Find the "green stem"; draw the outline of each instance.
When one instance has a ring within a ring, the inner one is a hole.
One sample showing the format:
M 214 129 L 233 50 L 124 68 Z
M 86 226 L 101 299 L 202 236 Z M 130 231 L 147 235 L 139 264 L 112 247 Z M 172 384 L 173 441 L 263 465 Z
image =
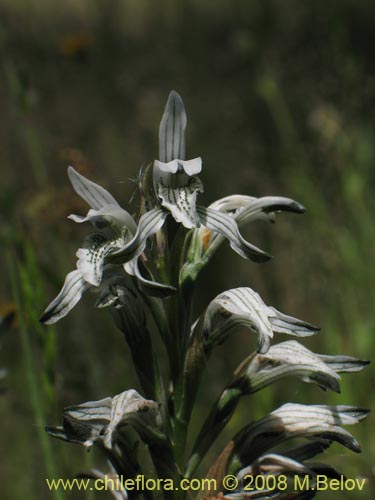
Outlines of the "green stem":
M 156 393 L 156 400 L 160 403 L 161 407 L 160 409 L 166 434 L 169 440 L 173 439 L 172 438 L 172 424 L 170 416 L 168 409 L 169 407 L 168 400 L 168 396 L 161 374 L 157 357 L 154 354 L 155 385 Z
M 209 415 L 203 425 L 196 440 L 193 448 L 193 452 L 187 464 L 185 473 L 186 477 L 191 477 L 194 472 L 220 433 L 224 428 L 232 416 L 236 409 L 243 392 L 240 387 L 228 387 L 219 398 L 213 407 Z
M 142 296 L 149 309 L 154 320 L 167 351 L 172 378 L 175 377 L 178 372 L 178 359 L 179 361 L 178 346 L 173 335 L 168 321 L 168 317 L 161 299 L 148 296 L 142 293 Z
M 155 398 L 155 385 L 153 359 L 153 352 L 151 338 L 150 334 L 145 324 L 139 324 L 135 318 L 131 316 L 131 311 L 125 311 L 124 308 L 119 309 L 111 308 L 110 311 L 117 327 L 124 335 L 127 344 L 129 348 L 135 369 L 139 380 L 146 397 L 153 399 Z

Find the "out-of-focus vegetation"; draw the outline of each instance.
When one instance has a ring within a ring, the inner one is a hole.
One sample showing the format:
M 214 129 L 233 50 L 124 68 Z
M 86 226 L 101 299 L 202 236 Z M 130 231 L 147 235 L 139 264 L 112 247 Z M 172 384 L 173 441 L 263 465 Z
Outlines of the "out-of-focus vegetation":
M 63 406 L 112 395 L 137 385 L 127 347 L 104 313 L 93 309 L 89 297 L 55 328 L 41 327 L 38 316 L 59 290 L 66 272 L 74 268 L 74 252 L 86 231 L 66 220 L 66 215 L 86 209 L 70 187 L 65 171 L 68 163 L 110 189 L 126 209 L 135 187 L 133 179 L 141 165 L 157 156 L 157 125 L 169 90 L 173 87 L 183 96 L 189 117 L 187 134 L 188 156 L 203 156 L 204 202 L 236 192 L 255 196 L 277 194 L 295 198 L 309 209 L 303 217 L 281 216 L 274 228 L 259 224 L 248 229 L 252 241 L 276 256 L 270 264 L 256 265 L 231 256 L 229 269 L 224 248 L 201 277 L 197 314 L 214 294 L 233 286 L 251 286 L 261 293 L 267 303 L 323 326 L 322 333 L 305 344 L 316 352 L 351 355 L 375 360 L 373 321 L 374 249 L 374 90 L 373 60 L 375 9 L 374 2 L 341 0 L 303 2 L 296 0 L 275 1 L 173 0 L 86 0 L 52 1 L 0 0 L 0 160 L 2 183 L 0 199 L 0 235 L 3 254 L 0 289 L 1 338 L 0 367 L 8 370 L 0 385 L 8 389 L 0 395 L 1 498 L 5 500 L 53 498 L 45 486 L 44 477 L 69 477 L 97 462 L 95 452 L 88 455 L 78 447 L 50 440 L 44 433 L 43 423 L 58 423 Z M 341 395 L 326 394 L 295 380 L 278 383 L 242 405 L 240 413 L 227 428 L 228 439 L 247 420 L 258 418 L 285 401 L 372 406 L 374 384 L 371 365 L 365 372 L 343 378 Z M 372 417 L 352 430 L 361 443 L 364 452 L 357 456 L 335 445 L 326 459 L 349 477 L 368 477 L 365 492 L 338 493 L 336 498 L 373 499 L 374 438 Z M 246 350 L 251 352 L 255 340 L 240 334 L 211 363 L 195 416 L 198 425 Z M 84 493 L 64 492 L 59 498 L 84 498 Z M 330 499 L 334 493 L 328 492 L 320 497 Z

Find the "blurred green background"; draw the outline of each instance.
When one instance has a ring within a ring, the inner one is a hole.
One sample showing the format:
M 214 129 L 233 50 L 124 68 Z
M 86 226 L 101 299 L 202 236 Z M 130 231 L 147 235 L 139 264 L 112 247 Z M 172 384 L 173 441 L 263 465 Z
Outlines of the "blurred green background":
M 0 199 L 0 236 L 3 255 L 0 288 L 1 337 L 0 366 L 9 372 L 0 383 L 0 419 L 3 429 L 0 435 L 0 499 L 5 500 L 53 498 L 45 486 L 44 477 L 72 477 L 78 471 L 101 464 L 101 458 L 76 446 L 54 441 L 44 434 L 43 424 L 58 423 L 64 406 L 112 395 L 137 385 L 127 348 L 105 313 L 94 309 L 89 296 L 55 328 L 40 325 L 37 318 L 60 288 L 66 273 L 75 267 L 75 251 L 86 231 L 65 219 L 70 212 L 82 213 L 87 209 L 71 188 L 65 171 L 69 164 L 110 189 L 126 209 L 137 210 L 127 203 L 135 189 L 134 179 L 140 166 L 156 157 L 158 124 L 168 93 L 173 87 L 183 96 L 188 115 L 187 156 L 203 156 L 204 204 L 233 193 L 292 196 L 308 208 L 305 216 L 280 215 L 275 226 L 259 223 L 244 230 L 251 241 L 275 256 L 272 262 L 260 266 L 244 261 L 224 246 L 200 278 L 197 315 L 216 293 L 237 286 L 251 286 L 276 308 L 322 326 L 321 334 L 306 340 L 305 345 L 314 351 L 375 359 L 373 335 L 374 236 L 374 90 L 375 4 L 369 0 L 298 1 L 148 0 L 0 0 L 0 160 L 2 183 Z M 341 395 L 327 393 L 296 380 L 286 380 L 245 401 L 215 451 L 246 422 L 264 415 L 284 402 L 372 406 L 374 382 L 372 365 L 365 372 L 343 376 Z M 360 456 L 334 444 L 323 458 L 348 476 L 369 478 L 364 492 L 324 493 L 320 497 L 369 500 L 374 494 L 374 422 L 372 417 L 350 429 L 364 448 Z M 217 351 L 201 389 L 192 436 L 239 361 L 254 348 L 254 339 L 245 333 L 235 336 Z M 60 498 L 97 498 L 80 492 L 65 493 Z

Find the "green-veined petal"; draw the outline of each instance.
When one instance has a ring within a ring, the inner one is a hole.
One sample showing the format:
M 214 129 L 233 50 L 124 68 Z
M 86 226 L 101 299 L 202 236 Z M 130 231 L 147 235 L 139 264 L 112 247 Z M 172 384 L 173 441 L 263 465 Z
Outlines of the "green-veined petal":
M 244 258 L 250 259 L 256 262 L 263 262 L 268 261 L 271 257 L 270 255 L 246 241 L 239 232 L 238 226 L 233 217 L 213 209 L 197 206 L 197 210 L 201 223 L 210 230 L 218 233 L 226 237 L 230 242 L 231 248 Z
M 91 208 L 98 210 L 107 205 L 113 205 L 117 206 L 119 205 L 115 198 L 105 189 L 77 172 L 71 165 L 68 169 L 68 175 L 75 191 L 84 201 L 86 201 Z
M 48 306 L 40 319 L 40 321 L 46 324 L 51 324 L 55 323 L 68 314 L 73 307 L 78 303 L 82 296 L 82 295 L 91 285 L 85 281 L 80 271 L 75 270 L 67 274 L 63 287 L 55 299 Z
M 117 231 L 126 226 L 132 235 L 136 232 L 137 226 L 132 216 L 128 212 L 117 205 L 106 205 L 99 210 L 91 209 L 89 211 L 85 217 L 73 214 L 72 214 L 67 217 L 77 223 L 91 222 L 97 230 L 103 230 L 107 228 L 111 228 Z
M 172 90 L 169 95 L 159 127 L 159 158 L 161 162 L 167 163 L 173 160 L 178 159 L 184 160 L 185 156 L 185 131 L 187 119 L 183 102 L 178 93 Z
M 168 214 L 167 212 L 159 208 L 155 208 L 143 214 L 138 223 L 138 227 L 135 235 L 122 249 L 117 251 L 113 256 L 111 260 L 120 263 L 125 263 L 140 256 L 143 252 L 146 246 L 147 239 L 161 229 Z
M 258 334 L 258 343 L 257 352 L 264 353 L 268 351 L 274 332 L 280 332 L 298 336 L 302 336 L 311 335 L 317 332 L 318 328 L 310 324 L 282 314 L 283 318 L 288 318 L 288 324 L 284 320 L 283 325 L 289 325 L 282 328 L 277 322 L 274 326 L 275 314 L 275 309 L 268 307 L 264 302 L 260 296 L 249 287 L 241 287 L 226 291 L 220 294 L 211 302 L 207 308 L 204 316 L 203 331 L 206 347 L 209 349 L 215 345 L 224 341 L 231 331 L 238 326 L 246 326 Z
M 257 354 L 242 368 L 241 379 L 248 382 L 248 392 L 253 393 L 283 378 L 290 376 L 296 376 L 301 378 L 306 382 L 311 382 L 316 383 L 324 388 L 328 388 L 336 392 L 340 391 L 339 381 L 340 377 L 335 370 L 321 360 L 319 356 L 302 345 L 298 342 L 293 340 L 284 342 L 271 346 L 269 350 L 264 354 Z
M 336 441 L 356 452 L 360 452 L 360 447 L 356 439 L 340 425 L 354 425 L 368 416 L 369 411 L 364 409 L 346 406 L 307 405 L 287 403 L 260 420 L 248 426 L 235 437 L 236 453 L 243 464 L 250 463 L 264 452 L 287 439 L 299 437 L 310 437 L 314 436 Z
M 143 277 L 140 271 L 138 261 L 138 257 L 126 263 L 124 267 L 127 273 L 136 277 L 138 281 L 140 287 L 142 291 L 148 295 L 161 298 L 168 297 L 175 294 L 177 292 L 176 288 L 168 285 L 149 280 Z

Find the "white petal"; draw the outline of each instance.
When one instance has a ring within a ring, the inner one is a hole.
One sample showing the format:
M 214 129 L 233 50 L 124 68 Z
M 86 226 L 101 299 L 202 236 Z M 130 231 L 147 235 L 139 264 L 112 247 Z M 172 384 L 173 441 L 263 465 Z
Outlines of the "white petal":
M 143 252 L 146 246 L 147 239 L 161 229 L 168 214 L 163 210 L 158 207 L 147 212 L 140 218 L 136 234 L 134 236 L 121 250 L 117 251 L 113 257 L 113 262 L 124 263 L 140 256 Z
M 187 175 L 190 176 L 196 175 L 200 173 L 202 169 L 202 161 L 201 157 L 199 157 L 189 160 L 184 160 L 186 161 L 180 160 L 179 162 L 182 167 Z
M 305 211 L 304 207 L 293 199 L 282 197 L 272 197 L 272 196 L 257 198 L 244 195 L 232 195 L 215 201 L 208 207 L 210 208 L 232 214 L 240 225 L 241 224 L 259 219 L 268 219 L 272 221 L 276 212 L 285 211 L 297 213 L 302 213 Z
M 325 438 L 339 442 L 354 451 L 359 452 L 360 448 L 356 439 L 340 425 L 353 425 L 366 418 L 369 412 L 359 408 L 343 406 L 308 405 L 287 403 L 247 428 L 245 432 L 239 434 L 236 446 L 239 450 L 241 457 L 245 462 L 251 462 L 259 454 L 287 439 L 299 437 L 308 437 L 315 436 Z
M 107 190 L 93 182 L 77 172 L 71 165 L 68 169 L 68 175 L 74 189 L 79 196 L 91 206 L 91 208 L 98 210 L 103 207 L 107 205 L 113 205 L 118 206 L 119 204 L 115 199 Z
M 266 305 L 260 296 L 249 287 L 240 287 L 223 292 L 218 295 L 207 307 L 204 319 L 204 324 L 207 346 L 214 345 L 225 340 L 226 336 L 237 326 L 246 326 L 257 333 L 259 337 L 257 351 L 261 353 L 267 352 L 274 333 L 286 333 L 297 336 L 303 336 L 312 335 L 318 331 L 317 328 L 300 320 L 283 314 L 273 308 Z M 279 325 L 279 316 L 288 321 L 283 328 Z
M 166 173 L 177 174 L 180 166 L 182 169 L 188 176 L 196 175 L 201 172 L 202 168 L 202 161 L 201 157 L 198 157 L 190 160 L 184 160 L 176 159 L 169 162 L 162 162 L 158 160 L 154 160 L 154 169 L 161 172 Z
M 77 223 L 90 222 L 99 230 L 111 226 L 118 230 L 124 226 L 128 228 L 133 235 L 136 232 L 137 226 L 132 216 L 118 205 L 106 205 L 99 210 L 90 209 L 85 217 L 73 214 L 72 214 L 67 217 Z
M 274 331 L 278 333 L 282 333 L 301 337 L 305 337 L 313 335 L 320 330 L 319 328 L 311 324 L 290 316 L 284 314 L 272 307 L 268 307 L 268 315 Z
M 40 321 L 46 324 L 51 324 L 55 323 L 60 319 L 68 314 L 73 307 L 78 303 L 81 298 L 83 293 L 90 287 L 90 284 L 86 283 L 80 271 L 75 270 L 67 274 L 63 287 L 58 295 L 50 304 L 46 309 L 41 317 Z
M 109 421 L 111 413 L 111 404 L 112 400 L 109 396 L 105 398 L 100 400 L 83 403 L 76 406 L 72 406 L 65 409 L 65 413 L 74 418 L 78 420 L 87 421 L 94 421 L 103 422 L 104 425 Z
M 126 420 L 127 416 L 138 414 L 140 419 L 154 426 L 158 426 L 160 422 L 160 416 L 157 402 L 143 398 L 136 390 L 132 389 L 123 392 L 112 398 L 112 402 L 110 422 L 104 434 L 104 443 L 108 448 L 112 448 L 118 427 Z
M 241 209 L 256 201 L 257 198 L 245 195 L 231 195 L 226 197 L 219 199 L 209 205 L 209 208 L 227 213 L 232 212 L 236 212 Z
M 206 311 L 204 325 L 209 341 L 222 342 L 231 330 L 240 325 L 247 326 L 258 334 L 258 352 L 264 353 L 269 349 L 270 341 L 273 337 L 273 333 L 272 328 L 267 316 L 267 307 L 258 294 L 249 288 L 237 288 L 219 294 L 209 305 Z
M 232 195 L 217 200 L 208 207 L 210 208 L 225 213 L 233 217 L 239 226 L 241 226 L 246 223 L 253 222 L 257 220 L 266 220 L 274 223 L 276 213 L 283 211 L 293 212 L 299 214 L 303 213 L 305 210 L 303 206 L 297 202 L 289 198 L 281 197 L 267 197 L 257 198 L 245 195 Z M 214 241 L 219 236 L 213 232 L 205 246 Z M 205 237 L 204 228 L 199 229 L 201 239 Z
M 353 357 L 342 355 L 333 356 L 327 355 L 319 355 L 319 357 L 324 363 L 328 365 L 334 370 L 339 373 L 353 372 L 357 372 L 363 370 L 371 361 L 357 359 Z
M 127 273 L 136 277 L 139 283 L 140 288 L 148 295 L 161 298 L 170 296 L 175 294 L 178 291 L 174 287 L 153 281 L 147 279 L 143 277 L 139 269 L 138 262 L 138 258 L 130 261 L 125 264 L 124 267 Z
M 185 140 L 186 116 L 184 105 L 182 99 L 176 92 L 172 90 L 169 95 L 163 115 L 160 123 L 159 132 L 159 155 L 160 161 L 167 163 L 175 159 L 185 159 Z
M 252 260 L 256 262 L 264 262 L 269 260 L 271 256 L 245 240 L 240 233 L 236 222 L 233 217 L 213 209 L 197 206 L 197 210 L 202 224 L 209 229 L 218 233 L 226 237 L 230 242 L 231 248 L 241 256 Z
M 272 383 L 288 376 L 296 376 L 301 378 L 306 382 L 313 382 L 323 387 L 339 392 L 340 388 L 338 382 L 340 378 L 336 371 L 322 361 L 319 356 L 308 349 L 296 341 L 287 341 L 271 346 L 266 354 L 258 354 L 252 358 L 244 369 L 243 375 L 249 382 L 249 388 L 250 392 L 255 392 Z
M 176 174 L 178 170 L 179 165 L 179 161 L 177 160 L 173 160 L 169 162 L 165 163 L 158 160 L 154 160 L 154 168 L 159 169 L 163 172 L 168 173 Z
M 253 221 L 262 218 L 267 218 L 272 221 L 275 213 L 282 211 L 293 212 L 299 214 L 305 213 L 305 208 L 293 199 L 282 197 L 273 197 L 269 196 L 259 198 L 251 202 L 239 212 L 236 218 L 239 224 Z

